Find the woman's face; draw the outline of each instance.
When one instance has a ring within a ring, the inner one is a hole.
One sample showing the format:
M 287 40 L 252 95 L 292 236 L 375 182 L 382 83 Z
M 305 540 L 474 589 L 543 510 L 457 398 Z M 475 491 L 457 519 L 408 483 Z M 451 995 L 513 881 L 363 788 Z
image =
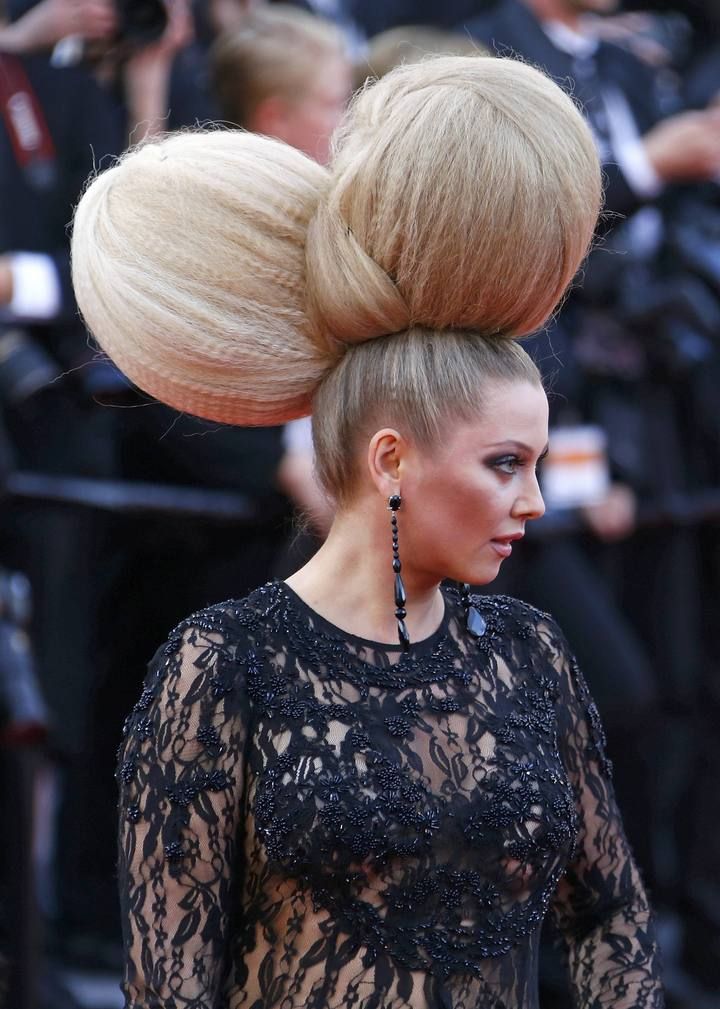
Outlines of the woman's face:
M 522 536 L 527 521 L 543 516 L 544 505 L 537 481 L 536 466 L 546 449 L 548 436 L 548 402 L 542 387 L 524 380 L 515 382 L 499 382 L 490 386 L 482 396 L 482 416 L 476 420 L 458 422 L 433 452 L 409 446 L 400 467 L 400 487 L 403 503 L 398 515 L 400 554 L 406 579 L 419 585 L 435 583 L 445 577 L 478 585 L 489 583 L 496 577 L 503 560 L 512 552 L 514 541 Z

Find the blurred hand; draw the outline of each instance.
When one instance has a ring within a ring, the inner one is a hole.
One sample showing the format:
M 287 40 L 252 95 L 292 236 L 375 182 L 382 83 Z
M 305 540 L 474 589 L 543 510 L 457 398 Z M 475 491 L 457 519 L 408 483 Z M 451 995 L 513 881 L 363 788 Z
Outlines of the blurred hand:
M 79 36 L 87 40 L 95 41 L 108 39 L 114 35 L 117 25 L 114 3 L 110 0 L 43 0 L 15 23 L 4 28 L 0 34 L 0 45 L 6 52 L 27 53 L 52 49 L 60 40 L 70 36 Z
M 631 535 L 635 528 L 637 501 L 634 493 L 631 488 L 623 484 L 613 484 L 604 500 L 596 505 L 587 506 L 582 509 L 583 517 L 593 533 L 600 539 L 606 542 L 615 542 L 626 538 Z
M 720 107 L 714 106 L 705 110 L 683 112 L 661 121 L 643 137 L 645 149 L 651 163 L 660 177 L 665 182 L 700 181 L 714 179 L 720 172 Z
M 210 21 L 216 34 L 235 29 L 241 25 L 247 11 L 259 5 L 258 0 L 208 0 L 209 4 Z
M 155 42 L 139 47 L 131 56 L 129 62 L 137 66 L 144 66 L 170 62 L 178 52 L 192 41 L 194 36 L 194 27 L 189 5 L 189 0 L 164 0 L 164 4 L 167 14 L 167 25 L 161 37 Z
M 0 255 L 0 306 L 7 306 L 11 302 L 13 295 L 13 276 L 11 266 L 10 255 Z
M 664 67 L 672 63 L 672 52 L 659 38 L 654 37 L 654 16 L 642 13 L 626 13 L 610 16 L 600 16 L 593 14 L 581 18 L 581 23 L 592 36 L 624 46 L 640 59 L 653 67 Z
M 168 93 L 171 68 L 176 54 L 193 40 L 194 28 L 188 0 L 165 0 L 168 18 L 166 29 L 158 41 L 141 47 L 131 53 L 125 65 L 123 73 L 131 136 L 134 143 L 163 131 L 168 110 Z

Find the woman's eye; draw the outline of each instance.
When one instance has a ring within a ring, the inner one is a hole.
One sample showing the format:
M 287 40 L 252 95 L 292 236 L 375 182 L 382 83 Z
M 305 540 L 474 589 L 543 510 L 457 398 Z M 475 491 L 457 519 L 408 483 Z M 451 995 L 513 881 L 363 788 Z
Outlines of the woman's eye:
M 505 456 L 493 461 L 493 467 L 500 470 L 505 473 L 510 474 L 514 474 L 519 467 L 524 463 L 516 456 Z

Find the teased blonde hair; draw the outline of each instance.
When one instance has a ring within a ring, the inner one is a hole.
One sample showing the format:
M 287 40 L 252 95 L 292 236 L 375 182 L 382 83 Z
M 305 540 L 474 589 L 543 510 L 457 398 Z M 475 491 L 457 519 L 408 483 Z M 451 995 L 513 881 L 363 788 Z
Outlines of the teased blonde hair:
M 343 387 L 332 382 L 332 371 L 347 354 L 368 369 L 375 358 L 348 349 L 374 338 L 412 330 L 413 362 L 402 380 L 415 405 L 404 412 L 419 432 L 442 399 L 450 404 L 463 370 L 472 364 L 454 335 L 442 344 L 443 332 L 469 331 L 517 364 L 522 358 L 508 339 L 542 327 L 562 296 L 587 251 L 600 205 L 600 168 L 591 134 L 571 100 L 541 72 L 513 60 L 472 57 L 441 57 L 398 68 L 356 97 L 339 137 L 329 172 L 280 143 L 239 132 L 183 134 L 132 151 L 90 185 L 77 210 L 73 240 L 73 273 L 79 306 L 98 341 L 137 385 L 179 409 L 222 421 L 243 424 L 276 424 L 310 412 L 316 392 L 316 412 L 337 417 L 334 426 L 317 417 L 319 468 L 327 487 L 341 497 L 349 469 L 325 462 L 350 451 L 341 429 Z M 441 363 L 435 350 L 431 404 L 426 378 L 411 379 L 413 368 L 428 358 L 416 343 L 424 336 L 446 351 Z M 394 391 L 368 374 L 367 417 Z M 471 380 L 481 392 L 486 358 L 475 354 Z
M 309 413 L 311 395 L 333 358 L 315 346 L 305 311 L 305 242 L 308 223 L 329 180 L 326 171 L 309 158 L 279 142 L 247 133 L 219 131 L 179 134 L 137 148 L 91 182 L 76 211 L 72 245 L 73 281 L 78 303 L 90 330 L 117 365 L 139 386 L 179 410 L 225 422 L 249 425 L 270 425 Z
M 316 327 L 329 339 L 353 342 L 419 325 L 429 328 L 476 329 L 484 333 L 517 336 L 533 332 L 547 320 L 572 279 L 587 250 L 599 209 L 601 190 L 597 152 L 588 128 L 570 99 L 544 74 L 514 60 L 471 57 L 442 57 L 400 67 L 363 92 L 353 104 L 338 139 L 331 186 L 310 223 L 307 251 L 309 302 Z
M 211 50 L 211 66 L 215 92 L 218 98 L 223 116 L 228 120 L 242 126 L 249 126 L 256 108 L 268 97 L 280 95 L 290 101 L 302 96 L 311 80 L 321 71 L 327 58 L 343 56 L 344 43 L 341 33 L 330 21 L 287 4 L 273 4 L 248 11 L 238 27 L 221 35 Z

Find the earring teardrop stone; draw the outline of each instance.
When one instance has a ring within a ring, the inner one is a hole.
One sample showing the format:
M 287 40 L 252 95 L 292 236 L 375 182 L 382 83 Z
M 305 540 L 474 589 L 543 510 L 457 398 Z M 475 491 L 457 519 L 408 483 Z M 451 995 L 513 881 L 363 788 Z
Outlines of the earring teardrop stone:
M 475 638 L 481 638 L 485 633 L 487 628 L 486 621 L 476 608 L 472 605 L 468 607 L 466 615 L 466 626 L 469 634 Z

